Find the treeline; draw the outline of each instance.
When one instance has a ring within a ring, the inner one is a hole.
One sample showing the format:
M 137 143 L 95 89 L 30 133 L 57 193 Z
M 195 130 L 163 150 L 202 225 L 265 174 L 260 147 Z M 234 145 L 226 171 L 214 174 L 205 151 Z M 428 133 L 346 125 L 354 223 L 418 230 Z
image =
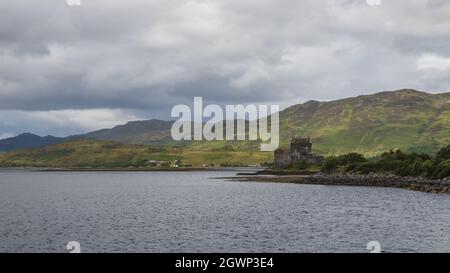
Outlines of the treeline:
M 450 176 L 450 145 L 443 148 L 433 157 L 426 154 L 406 153 L 400 150 L 393 150 L 384 153 L 379 157 L 367 159 L 363 155 L 356 153 L 350 153 L 345 155 L 328 157 L 325 161 L 322 167 L 322 171 L 329 173 L 339 171 L 344 171 L 348 173 L 366 174 L 373 173 L 381 173 L 392 174 L 400 176 L 420 176 L 432 179 L 438 179 L 445 178 Z

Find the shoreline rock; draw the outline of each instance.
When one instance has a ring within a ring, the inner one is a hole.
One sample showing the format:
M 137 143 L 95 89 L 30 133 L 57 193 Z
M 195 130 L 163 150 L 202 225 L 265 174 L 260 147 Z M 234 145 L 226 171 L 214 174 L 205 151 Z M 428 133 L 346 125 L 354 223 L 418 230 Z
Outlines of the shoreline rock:
M 248 182 L 286 183 L 317 185 L 340 186 L 380 187 L 397 188 L 431 193 L 450 194 L 450 179 L 448 178 L 440 180 L 431 180 L 421 177 L 402 177 L 391 175 L 369 174 L 371 175 L 339 174 L 329 174 L 319 173 L 312 175 L 256 175 L 231 177 L 225 178 L 233 181 Z
M 398 188 L 434 193 L 443 193 L 450 194 L 450 179 L 435 180 L 431 180 L 421 177 L 402 177 L 391 175 L 381 175 L 377 174 L 365 175 L 341 174 L 327 174 L 319 173 L 321 174 L 312 175 L 305 179 L 301 179 L 296 183 L 309 184 L 331 185 L 352 186 L 388 187 Z

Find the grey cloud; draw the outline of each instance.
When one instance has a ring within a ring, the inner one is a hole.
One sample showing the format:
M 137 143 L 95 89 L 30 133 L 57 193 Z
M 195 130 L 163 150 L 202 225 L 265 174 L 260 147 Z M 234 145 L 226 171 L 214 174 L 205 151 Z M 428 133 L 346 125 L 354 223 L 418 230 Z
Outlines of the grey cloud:
M 450 4 L 450 1 L 448 0 L 429 0 L 427 4 L 428 7 L 433 8 L 439 8 Z
M 328 100 L 384 90 L 407 87 L 433 91 L 448 91 L 449 76 L 443 67 L 435 77 L 430 69 L 418 69 L 417 65 L 425 56 L 434 55 L 442 65 L 450 56 L 449 1 L 434 0 L 382 1 L 382 6 L 372 7 L 363 0 L 250 0 L 172 1 L 150 0 L 98 0 L 82 1 L 82 7 L 68 7 L 63 0 L 16 0 L 0 2 L 0 110 L 34 111 L 108 109 L 128 109 L 142 113 L 139 117 L 167 117 L 173 104 L 192 103 L 193 96 L 203 96 L 208 102 L 221 104 L 230 103 L 274 102 L 286 105 L 312 99 Z M 5 129 L 0 129 L 0 134 L 10 133 Z M 68 132 L 73 129 L 63 128 Z

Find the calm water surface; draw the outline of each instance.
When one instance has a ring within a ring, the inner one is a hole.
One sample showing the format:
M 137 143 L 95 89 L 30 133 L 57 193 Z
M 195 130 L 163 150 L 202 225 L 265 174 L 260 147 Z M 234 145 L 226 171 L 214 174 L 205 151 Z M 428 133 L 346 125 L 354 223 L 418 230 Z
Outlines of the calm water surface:
M 68 241 L 79 241 L 83 252 L 367 252 L 366 246 L 369 241 L 378 240 L 384 251 L 405 252 L 450 252 L 450 195 L 429 194 L 398 189 L 318 186 L 284 184 L 228 182 L 209 178 L 234 175 L 228 172 L 150 173 L 112 172 L 67 172 L 61 173 L 10 171 L 0 171 L 0 252 L 68 252 L 65 248 Z

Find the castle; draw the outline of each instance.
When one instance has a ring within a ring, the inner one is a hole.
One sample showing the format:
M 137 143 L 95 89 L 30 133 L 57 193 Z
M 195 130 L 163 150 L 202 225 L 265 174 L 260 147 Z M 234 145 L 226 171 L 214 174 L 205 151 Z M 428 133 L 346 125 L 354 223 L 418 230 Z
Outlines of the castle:
M 312 164 L 322 164 L 324 160 L 324 156 L 319 156 L 313 153 L 312 152 L 312 144 L 309 137 L 307 138 L 293 138 L 291 141 L 290 149 L 277 149 L 274 153 L 274 168 L 284 168 L 296 163 L 304 162 Z

